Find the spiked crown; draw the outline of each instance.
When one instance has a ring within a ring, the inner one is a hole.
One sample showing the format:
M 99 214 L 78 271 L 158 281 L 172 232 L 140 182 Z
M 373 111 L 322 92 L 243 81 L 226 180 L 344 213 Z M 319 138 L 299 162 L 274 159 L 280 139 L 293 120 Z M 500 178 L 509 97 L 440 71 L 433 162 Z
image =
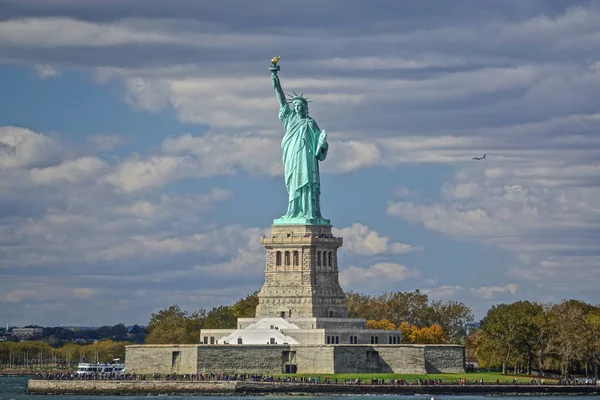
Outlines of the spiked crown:
M 287 102 L 292 104 L 295 102 L 301 102 L 305 104 L 306 106 L 309 102 L 313 102 L 308 100 L 310 98 L 308 97 L 303 97 L 303 94 L 298 95 L 294 90 L 293 93 L 294 94 L 287 94 L 288 98 L 289 96 L 291 98 Z

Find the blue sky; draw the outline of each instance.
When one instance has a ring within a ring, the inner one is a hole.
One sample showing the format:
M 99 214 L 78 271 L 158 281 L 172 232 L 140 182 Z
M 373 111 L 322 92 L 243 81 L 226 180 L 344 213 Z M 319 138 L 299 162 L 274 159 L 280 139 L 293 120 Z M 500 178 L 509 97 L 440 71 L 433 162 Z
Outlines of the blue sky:
M 340 279 L 344 289 L 371 294 L 419 289 L 435 300 L 466 302 L 480 319 L 491 305 L 527 299 L 546 303 L 571 298 L 600 303 L 600 208 L 600 113 L 600 1 L 358 1 L 344 0 L 289 2 L 258 0 L 247 6 L 240 2 L 144 1 L 0 0 L 0 221 L 0 319 L 15 325 L 147 323 L 151 313 L 175 303 L 188 310 L 231 303 L 262 286 L 265 252 L 258 239 L 287 208 L 279 145 L 283 132 L 268 70 L 270 57 L 280 55 L 282 86 L 311 96 L 310 114 L 329 133 L 330 153 L 322 165 L 322 211 L 345 241 L 340 254 Z M 485 161 L 471 160 L 487 152 Z

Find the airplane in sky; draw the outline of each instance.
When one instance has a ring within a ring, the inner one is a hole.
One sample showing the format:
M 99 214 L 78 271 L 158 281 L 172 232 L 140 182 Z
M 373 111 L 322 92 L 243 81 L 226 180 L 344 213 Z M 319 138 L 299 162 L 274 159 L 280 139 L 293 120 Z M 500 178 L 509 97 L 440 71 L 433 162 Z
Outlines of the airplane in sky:
M 486 154 L 484 154 L 483 157 L 474 157 L 471 159 L 476 160 L 482 160 L 486 158 Z

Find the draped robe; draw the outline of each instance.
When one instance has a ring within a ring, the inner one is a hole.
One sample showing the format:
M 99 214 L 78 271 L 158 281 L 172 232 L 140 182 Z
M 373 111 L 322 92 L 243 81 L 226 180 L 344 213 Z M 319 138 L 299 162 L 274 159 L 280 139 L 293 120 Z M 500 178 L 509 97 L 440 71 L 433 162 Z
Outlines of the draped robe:
M 280 108 L 279 118 L 284 123 L 285 133 L 281 143 L 285 175 L 285 182 L 289 196 L 288 212 L 281 218 L 286 219 L 296 218 L 317 219 L 322 219 L 320 209 L 320 178 L 318 161 L 324 161 L 327 155 L 328 146 L 326 142 L 318 150 L 318 140 L 321 132 L 315 121 L 311 117 L 301 118 L 287 103 Z

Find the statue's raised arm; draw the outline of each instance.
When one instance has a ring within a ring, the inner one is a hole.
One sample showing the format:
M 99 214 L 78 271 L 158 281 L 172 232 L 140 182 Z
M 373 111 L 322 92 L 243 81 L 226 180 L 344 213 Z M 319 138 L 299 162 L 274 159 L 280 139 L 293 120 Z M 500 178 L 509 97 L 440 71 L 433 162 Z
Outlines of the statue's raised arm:
M 284 107 L 287 103 L 277 72 L 281 69 L 277 64 L 280 58 L 281 57 L 274 57 L 271 61 L 272 65 L 268 68 L 271 72 L 272 84 L 275 90 L 276 94 L 280 107 Z

